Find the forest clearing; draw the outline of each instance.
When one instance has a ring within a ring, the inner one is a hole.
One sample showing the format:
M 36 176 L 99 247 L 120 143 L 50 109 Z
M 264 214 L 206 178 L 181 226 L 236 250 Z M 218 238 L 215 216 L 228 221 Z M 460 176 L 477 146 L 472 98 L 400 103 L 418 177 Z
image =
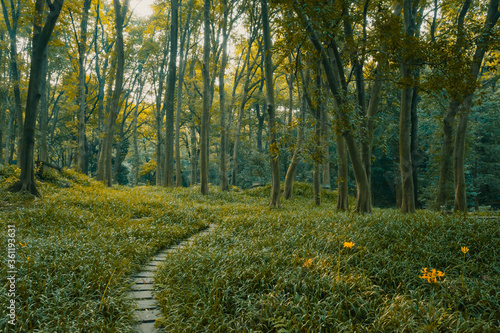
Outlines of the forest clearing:
M 143 323 L 151 333 L 154 325 L 167 332 L 492 332 L 500 331 L 500 222 L 500 90 L 500 0 L 34 0 L 0 0 L 0 216 L 2 231 L 1 307 L 0 332 L 133 332 Z
M 0 192 L 2 226 L 15 224 L 17 248 L 16 262 L 17 332 L 132 332 L 134 304 L 125 296 L 129 284 L 127 278 L 158 251 L 177 243 L 213 223 L 218 227 L 185 248 L 168 254 L 154 278 L 156 294 L 162 314 L 157 321 L 168 332 L 276 332 L 280 331 L 315 332 L 418 332 L 422 331 L 497 332 L 500 324 L 499 218 L 480 218 L 494 215 L 448 215 L 422 210 L 410 215 L 403 214 L 394 209 L 376 209 L 369 215 L 335 211 L 335 191 L 324 191 L 325 203 L 320 207 L 314 206 L 312 185 L 295 183 L 296 197 L 283 204 L 281 209 L 265 208 L 270 186 L 228 193 L 212 188 L 209 196 L 200 195 L 199 188 L 127 187 L 109 188 L 84 176 L 66 171 L 61 175 L 37 184 L 44 192 L 43 198 L 33 200 L 32 196 Z M 19 176 L 11 170 L 0 169 L 0 184 L 4 186 Z M 422 272 L 425 268 L 445 274 L 435 281 Z M 2 310 L 9 305 L 4 283 L 1 298 Z M 6 331 L 8 317 L 2 314 L 0 329 Z M 6 281 L 6 270 L 2 269 L 1 281 Z

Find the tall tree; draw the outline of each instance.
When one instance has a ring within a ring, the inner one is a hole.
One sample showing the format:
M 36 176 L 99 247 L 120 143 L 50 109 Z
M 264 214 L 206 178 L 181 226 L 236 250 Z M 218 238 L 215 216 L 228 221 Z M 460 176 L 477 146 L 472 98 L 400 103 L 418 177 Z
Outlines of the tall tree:
M 309 18 L 304 11 L 305 5 L 301 6 L 297 0 L 293 2 L 294 9 L 306 31 L 310 40 L 317 52 L 319 52 L 321 61 L 330 90 L 334 98 L 337 108 L 338 120 L 339 128 L 345 141 L 351 160 L 355 177 L 357 190 L 357 199 L 355 211 L 360 212 L 371 212 L 371 193 L 367 175 L 361 159 L 360 152 L 353 133 L 352 125 L 347 112 L 348 108 L 347 97 L 347 85 L 345 81 L 342 64 L 339 51 L 335 40 L 331 40 L 328 51 L 334 56 L 330 57 L 319 38 Z M 341 87 L 339 87 L 337 77 L 343 77 Z M 338 69 L 336 71 L 332 65 L 333 58 Z
M 415 74 L 416 68 L 415 57 L 409 49 L 404 54 L 400 62 L 400 70 L 403 84 L 405 85 L 401 94 L 401 103 L 399 133 L 399 144 L 400 166 L 402 189 L 402 193 L 401 210 L 406 213 L 410 213 L 415 211 L 415 197 L 413 177 L 413 168 L 411 146 L 411 114 L 414 91 L 413 85 L 416 79 Z M 415 46 L 412 39 L 416 34 L 417 28 L 416 24 L 419 0 L 403 0 L 403 7 L 404 31 L 407 42 L 405 44 Z
M 86 133 L 86 126 L 85 122 L 86 118 L 86 111 L 87 101 L 85 87 L 86 74 L 85 69 L 85 64 L 87 48 L 87 29 L 89 12 L 91 4 L 91 0 L 84 0 L 82 17 L 80 24 L 80 37 L 78 37 L 75 30 L 75 37 L 77 42 L 78 50 L 78 102 L 79 106 L 78 121 L 78 143 L 77 166 L 78 170 L 83 173 L 87 173 L 87 164 Z
M 268 4 L 267 0 L 261 0 L 262 20 L 264 47 L 264 61 L 265 73 L 266 93 L 268 120 L 270 149 L 271 157 L 271 169 L 272 181 L 270 203 L 270 207 L 280 207 L 280 178 L 279 157 L 279 153 L 276 130 L 275 107 L 274 90 L 273 73 L 272 50 L 272 46 L 268 8 Z
M 10 18 L 9 16 L 8 9 L 5 4 L 5 0 L 1 0 L 4 18 L 10 40 L 10 73 L 12 80 L 12 86 L 14 94 L 15 110 L 15 120 L 17 124 L 17 148 L 18 166 L 23 164 L 22 158 L 23 154 L 21 150 L 23 133 L 23 115 L 20 88 L 20 78 L 18 66 L 17 36 L 21 5 L 21 1 L 17 0 L 17 4 L 12 0 L 10 2 Z
M 38 105 L 40 98 L 40 88 L 42 81 L 42 76 L 44 56 L 45 52 L 65 0 L 46 0 L 49 10 L 49 12 L 44 25 L 42 27 L 45 1 L 41 0 L 36 0 L 33 27 L 32 50 L 31 58 L 30 75 L 26 106 L 26 113 L 23 134 L 21 152 L 23 156 L 22 159 L 20 180 L 10 187 L 10 191 L 27 191 L 34 195 L 39 195 L 34 178 L 34 168 L 33 163 L 35 136 L 35 131 Z
M 203 195 L 208 195 L 209 191 L 208 182 L 208 172 L 209 164 L 208 166 L 209 148 L 209 119 L 210 97 L 210 81 L 209 72 L 210 50 L 210 0 L 204 0 L 203 14 L 204 20 L 204 29 L 203 64 L 202 70 L 203 82 L 203 91 L 202 95 L 203 101 L 203 105 L 201 121 L 200 142 L 200 190 Z
M 448 177 L 450 166 L 453 164 L 455 193 L 454 209 L 458 211 L 466 211 L 465 172 L 464 164 L 465 154 L 465 141 L 468 118 L 474 95 L 476 84 L 484 57 L 492 43 L 492 30 L 500 18 L 499 0 L 490 0 L 486 17 L 482 27 L 471 44 L 476 46 L 474 52 L 465 52 L 471 43 L 466 37 L 465 19 L 472 4 L 471 0 L 465 0 L 458 15 L 456 31 L 457 35 L 450 61 L 465 70 L 455 72 L 455 66 L 450 66 L 447 75 L 450 82 L 448 88 L 451 98 L 443 122 L 443 143 L 438 185 L 438 193 L 435 208 L 439 209 L 446 206 Z M 457 113 L 459 117 L 455 139 L 453 143 L 453 127 Z M 463 63 L 463 55 L 469 53 L 473 54 L 471 58 Z
M 455 141 L 453 162 L 454 172 L 454 184 L 455 190 L 454 211 L 467 212 L 465 177 L 465 144 L 468 120 L 474 94 L 476 83 L 484 56 L 491 44 L 492 40 L 491 32 L 498 21 L 500 16 L 499 4 L 499 0 L 490 0 L 487 15 L 482 30 L 477 42 L 477 46 L 473 56 L 472 60 L 468 66 L 469 70 L 468 82 L 467 86 L 470 90 L 466 93 L 462 100 L 462 109 L 459 115 Z
M 164 181 L 165 186 L 174 186 L 174 105 L 177 63 L 178 19 L 178 0 L 171 0 L 171 14 L 170 37 L 170 54 L 167 81 L 167 88 L 165 97 L 166 115 L 166 130 L 165 135 L 166 141 L 165 158 Z M 175 162 L 179 164 L 180 160 Z
M 229 10 L 227 0 L 222 0 L 223 11 L 222 34 L 223 41 L 222 48 L 222 56 L 221 67 L 219 73 L 219 93 L 220 115 L 220 125 L 221 129 L 220 146 L 220 168 L 221 178 L 220 185 L 222 191 L 227 191 L 229 187 L 227 172 L 227 156 L 226 152 L 227 148 L 226 117 L 225 92 L 225 74 L 228 58 L 227 46 L 228 38 L 228 18 Z
M 97 179 L 100 180 L 105 180 L 108 187 L 112 187 L 112 150 L 116 119 L 120 110 L 120 98 L 123 84 L 124 72 L 124 65 L 125 61 L 123 33 L 124 18 L 127 12 L 128 6 L 128 0 L 125 0 L 123 6 L 121 4 L 119 0 L 113 0 L 115 14 L 116 46 L 116 66 L 115 85 L 110 104 L 110 109 L 107 121 L 105 134 L 103 140 L 103 146 L 100 152 Z

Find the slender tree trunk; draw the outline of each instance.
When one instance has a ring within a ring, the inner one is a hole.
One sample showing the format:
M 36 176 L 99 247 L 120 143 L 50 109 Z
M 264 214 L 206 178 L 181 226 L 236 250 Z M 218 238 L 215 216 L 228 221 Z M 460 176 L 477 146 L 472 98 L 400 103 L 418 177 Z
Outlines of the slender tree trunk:
M 133 133 L 133 165 L 132 180 L 132 184 L 133 186 L 137 186 L 139 175 L 140 158 L 138 146 L 138 137 L 137 133 L 138 119 L 138 102 L 137 104 L 134 108 L 133 123 L 132 127 Z
M 86 138 L 86 126 L 85 122 L 86 104 L 85 82 L 86 78 L 85 67 L 85 63 L 87 48 L 87 28 L 89 9 L 90 11 L 91 0 L 85 0 L 84 2 L 80 30 L 80 39 L 77 41 L 79 58 L 78 63 L 79 72 L 78 77 L 78 100 L 79 104 L 78 125 L 78 144 L 77 167 L 79 171 L 86 174 L 87 172 L 87 161 Z
M 455 145 L 453 162 L 454 170 L 455 197 L 454 204 L 454 211 L 467 212 L 466 190 L 465 175 L 465 168 L 464 164 L 465 158 L 465 144 L 466 134 L 468 119 L 468 113 L 464 112 L 458 116 L 458 123 L 456 136 L 455 141 Z
M 204 0 L 204 38 L 203 61 L 202 75 L 203 77 L 203 107 L 201 121 L 200 146 L 200 190 L 202 195 L 208 195 L 209 191 L 208 182 L 208 170 L 209 166 L 208 164 L 209 150 L 208 152 L 209 144 L 209 118 L 210 96 L 209 57 L 210 58 L 210 0 Z
M 188 10 L 187 8 L 188 13 L 183 31 L 180 42 L 179 67 L 179 71 L 177 95 L 177 103 L 175 121 L 175 150 L 176 172 L 176 186 L 182 186 L 182 167 L 180 149 L 180 127 L 183 85 L 188 52 L 184 52 L 184 49 L 189 47 L 189 40 L 191 32 L 190 28 L 191 20 L 191 14 L 194 0 L 190 0 Z M 187 40 L 188 45 L 185 44 Z
M 262 22 L 264 46 L 264 56 L 265 78 L 266 88 L 267 110 L 269 118 L 268 121 L 270 146 L 269 147 L 271 155 L 271 168 L 272 180 L 270 204 L 271 207 L 280 207 L 280 180 L 279 157 L 279 151 L 276 132 L 275 121 L 275 113 L 274 90 L 273 73 L 272 50 L 272 43 L 270 33 L 270 29 L 267 0 L 261 0 L 262 10 Z
M 227 171 L 226 144 L 227 144 L 226 123 L 225 87 L 224 79 L 228 58 L 227 49 L 228 29 L 227 31 L 228 13 L 228 9 L 227 0 L 222 0 L 223 10 L 223 23 L 222 33 L 223 37 L 222 52 L 222 61 L 219 73 L 219 83 L 220 117 L 221 134 L 220 141 L 220 172 L 221 176 L 220 185 L 222 191 L 228 191 L 229 187 Z
M 15 110 L 15 121 L 17 125 L 17 165 L 19 166 L 23 164 L 22 157 L 23 159 L 23 154 L 21 150 L 23 133 L 23 115 L 20 91 L 20 77 L 18 68 L 17 35 L 18 22 L 20 15 L 21 2 L 18 0 L 16 6 L 14 6 L 14 2 L 11 0 L 11 15 L 10 19 L 4 0 L 1 1 L 4 19 L 9 34 L 10 42 L 10 72 L 11 82 L 14 94 Z
M 11 110 L 9 115 L 6 133 L 5 138 L 5 159 L 4 164 L 8 165 L 12 164 L 12 156 L 13 154 L 11 149 L 12 137 L 12 133 L 14 124 L 15 116 L 15 111 Z M 8 98 L 6 95 L 6 105 L 8 102 Z
M 113 84 L 116 78 L 116 74 L 112 77 L 109 77 L 108 79 L 106 91 L 106 104 L 104 113 L 107 120 L 103 119 L 103 136 L 99 153 L 98 161 L 97 180 L 104 181 L 106 178 L 106 158 L 107 154 L 106 149 L 106 143 L 109 124 L 108 123 L 111 116 L 111 102 L 113 94 Z M 111 65 L 111 70 L 117 71 L 117 52 L 112 56 Z
M 314 164 L 313 175 L 313 184 L 314 202 L 317 207 L 321 204 L 321 190 L 320 167 L 323 162 L 322 149 L 321 142 L 322 144 L 322 134 L 321 127 L 322 129 L 321 119 L 323 111 L 321 86 L 322 86 L 320 69 L 321 65 L 319 62 L 316 68 L 315 91 L 315 107 L 310 106 L 310 109 L 313 111 L 315 119 L 314 127 L 315 131 L 314 139 L 315 141 Z
M 370 186 L 371 186 L 371 170 L 372 148 L 373 141 L 374 121 L 376 116 L 378 112 L 378 107 L 382 85 L 383 73 L 383 68 L 380 64 L 375 70 L 375 76 L 370 95 L 370 99 L 367 111 L 367 121 L 366 125 L 367 131 L 366 141 L 364 141 L 361 148 L 361 152 L 363 159 L 365 169 Z
M 415 211 L 415 203 L 413 177 L 413 165 L 411 157 L 411 115 L 413 91 L 413 86 L 407 86 L 402 90 L 401 99 L 400 121 L 399 132 L 399 141 L 400 167 L 402 186 L 402 203 L 401 210 L 405 213 L 411 213 Z M 406 36 L 411 37 L 415 36 L 416 24 L 416 10 L 418 5 L 418 1 L 412 0 L 403 0 L 403 7 L 405 31 Z M 410 82 L 414 82 L 415 77 L 412 63 L 413 59 L 401 59 L 400 68 L 402 80 L 406 83 Z
M 31 58 L 30 75 L 27 98 L 25 119 L 21 151 L 24 155 L 22 159 L 20 180 L 10 187 L 10 191 L 27 191 L 34 195 L 39 195 L 34 178 L 34 170 L 33 161 L 34 153 L 35 133 L 38 105 L 40 98 L 40 88 L 42 79 L 43 59 L 47 46 L 59 16 L 64 0 L 54 0 L 49 7 L 50 11 L 42 29 L 44 6 L 44 0 L 36 0 L 35 7 L 35 12 L 33 28 L 32 54 Z
M 171 18 L 170 41 L 170 54 L 167 81 L 167 89 L 165 98 L 166 112 L 166 131 L 165 136 L 166 140 L 164 180 L 164 185 L 169 187 L 174 185 L 173 178 L 174 180 L 174 105 L 175 91 L 176 73 L 177 67 L 176 63 L 177 59 L 178 23 L 178 0 L 171 0 Z
M 420 204 L 418 198 L 418 170 L 417 172 L 418 164 L 418 123 L 417 108 L 419 99 L 418 88 L 413 86 L 410 117 L 411 127 L 410 146 L 412 166 L 412 179 L 413 183 L 414 193 L 415 208 L 420 208 Z M 419 70 L 416 76 L 419 77 Z
M 47 79 L 48 67 L 48 62 L 47 51 L 44 55 L 44 58 L 42 72 L 42 76 L 40 104 L 40 118 L 39 122 L 40 130 L 40 153 L 39 160 L 43 162 L 49 162 L 48 157 L 48 144 L 47 140 L 48 130 L 48 125 L 47 121 L 48 115 L 48 111 L 47 92 L 49 83 Z
M 347 211 L 349 209 L 348 202 L 348 164 L 344 138 L 343 138 L 341 133 L 337 130 L 335 133 L 337 150 L 338 175 L 337 176 L 337 210 L 343 211 Z
M 116 60 L 117 62 L 115 80 L 115 85 L 111 99 L 109 116 L 106 128 L 106 132 L 103 141 L 103 147 L 102 152 L 103 164 L 100 164 L 104 170 L 104 179 L 108 187 L 112 187 L 112 168 L 111 164 L 112 156 L 112 149 L 114 134 L 116 120 L 120 110 L 119 103 L 123 84 L 124 70 L 124 52 L 123 29 L 123 19 L 126 15 L 128 2 L 125 1 L 122 12 L 122 7 L 119 0 L 113 0 L 115 12 L 115 27 L 117 36 L 116 39 Z
M 434 208 L 437 210 L 447 207 L 448 193 L 447 189 L 448 187 L 448 177 L 450 173 L 450 168 L 452 164 L 453 146 L 453 129 L 456 115 L 461 103 L 454 99 L 450 101 L 449 107 L 443 120 L 443 144 L 441 152 L 441 159 L 439 172 L 438 189 L 436 201 Z
M 399 132 L 399 144 L 400 164 L 400 168 L 402 184 L 402 203 L 401 210 L 405 213 L 410 213 L 415 211 L 415 206 L 413 182 L 413 177 L 410 144 L 411 122 L 411 103 L 413 90 L 411 86 L 403 89 L 402 93 L 401 106 Z M 403 77 L 407 77 L 409 69 L 405 65 L 401 65 L 402 69 Z
M 299 156 L 302 149 L 303 140 L 305 123 L 305 111 L 307 107 L 305 97 L 301 97 L 301 115 L 299 127 L 297 137 L 297 141 L 292 158 L 285 177 L 284 186 L 283 197 L 287 200 L 293 198 L 293 183 L 295 179 L 296 172 L 299 161 Z
M 322 133 L 321 140 L 321 145 L 323 148 L 323 162 L 322 185 L 329 189 L 331 184 L 330 167 L 330 151 L 329 128 L 329 122 L 328 115 L 327 111 L 323 107 L 321 118 Z
M 232 185 L 237 186 L 238 164 L 239 145 L 240 141 L 242 122 L 250 88 L 251 73 L 253 66 L 250 66 L 251 49 L 254 39 L 253 34 L 249 39 L 248 43 L 248 47 L 245 58 L 244 65 L 244 70 L 246 67 L 246 74 L 244 83 L 243 94 L 238 113 L 234 146 L 233 149 L 233 166 L 232 181 Z

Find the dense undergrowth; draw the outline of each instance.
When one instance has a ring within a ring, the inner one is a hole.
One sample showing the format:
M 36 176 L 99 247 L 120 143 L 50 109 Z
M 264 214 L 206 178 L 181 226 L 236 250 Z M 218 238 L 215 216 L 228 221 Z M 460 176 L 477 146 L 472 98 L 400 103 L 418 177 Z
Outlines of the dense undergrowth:
M 43 196 L 34 200 L 31 196 L 5 192 L 5 187 L 14 182 L 19 174 L 17 169 L 0 167 L 0 212 L 2 243 L 0 254 L 6 259 L 7 245 L 7 225 L 15 224 L 16 234 L 16 280 L 17 318 L 15 331 L 30 332 L 126 332 L 131 331 L 132 304 L 123 295 L 128 285 L 125 278 L 138 269 L 143 262 L 160 249 L 175 243 L 208 226 L 212 218 L 204 207 L 193 205 L 188 208 L 178 194 L 182 190 L 147 188 L 123 188 L 107 189 L 102 184 L 65 169 L 62 175 L 50 172 L 44 174 L 45 181 L 37 183 Z M 6 310 L 9 300 L 7 296 L 7 261 L 2 259 L 0 295 L 2 314 L 0 318 L 0 332 L 11 332 L 7 322 Z
M 3 227 L 15 223 L 17 247 L 17 326 L 20 332 L 129 332 L 132 321 L 132 304 L 124 296 L 128 276 L 155 252 L 200 230 L 210 223 L 218 224 L 215 230 L 182 250 L 171 253 L 155 278 L 164 317 L 157 322 L 171 332 L 498 332 L 500 322 L 500 228 L 498 219 L 482 219 L 461 215 L 444 216 L 427 210 L 405 216 L 394 210 L 377 210 L 368 215 L 335 212 L 335 192 L 323 191 L 322 207 L 313 206 L 311 185 L 295 184 L 295 199 L 282 202 L 282 209 L 267 209 L 269 187 L 223 193 L 212 187 L 209 196 L 201 196 L 198 188 L 170 189 L 150 187 L 108 189 L 84 176 L 65 170 L 62 175 L 44 174 L 45 181 L 38 184 L 44 197 L 39 199 L 0 190 L 0 216 Z M 4 188 L 14 181 L 19 172 L 13 168 L 0 168 L 0 186 Z M 444 277 L 430 282 L 421 278 L 424 267 L 444 272 Z M 2 284 L 1 307 L 5 309 L 8 299 Z M 6 331 L 8 317 L 1 316 L 0 331 Z M 6 282 L 6 269 L 1 269 L 1 279 Z M 354 242 L 353 248 L 343 247 L 344 242 Z M 6 233 L 2 232 L 2 244 L 7 244 Z M 0 253 L 5 258 L 6 247 L 2 246 Z

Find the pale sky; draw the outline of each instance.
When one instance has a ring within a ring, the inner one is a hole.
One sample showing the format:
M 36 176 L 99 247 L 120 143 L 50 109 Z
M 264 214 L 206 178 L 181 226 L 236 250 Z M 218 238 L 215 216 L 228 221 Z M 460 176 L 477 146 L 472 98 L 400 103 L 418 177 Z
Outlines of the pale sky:
M 152 14 L 151 5 L 153 4 L 154 0 L 130 0 L 130 4 L 129 9 L 134 11 L 134 14 L 141 17 L 146 17 Z

